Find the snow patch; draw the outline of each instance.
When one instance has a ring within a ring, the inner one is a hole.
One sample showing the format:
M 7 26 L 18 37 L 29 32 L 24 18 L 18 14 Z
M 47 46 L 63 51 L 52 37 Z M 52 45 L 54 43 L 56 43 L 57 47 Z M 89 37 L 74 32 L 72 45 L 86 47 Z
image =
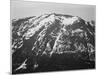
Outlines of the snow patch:
M 75 29 L 77 30 L 73 30 L 72 33 L 81 32 L 83 32 L 83 30 L 79 29 Z
M 46 18 L 39 23 L 43 25 L 46 23 L 49 22 L 51 22 L 51 23 L 55 21 L 55 15 L 51 15 L 47 18 Z
M 26 69 L 26 63 L 27 59 L 20 65 L 22 66 L 19 66 L 16 70 L 22 69 Z
M 46 16 L 49 16 L 46 14 L 44 15 L 40 15 L 42 16 L 37 17 L 33 20 L 36 20 L 32 23 L 36 25 L 39 21 L 43 20 Z
M 50 56 L 56 51 L 59 39 L 62 34 L 61 31 L 56 38 L 53 48 L 54 49 L 50 52 Z
M 67 25 L 71 25 L 76 21 L 78 21 L 78 17 L 67 18 L 62 16 L 61 19 L 62 24 Z

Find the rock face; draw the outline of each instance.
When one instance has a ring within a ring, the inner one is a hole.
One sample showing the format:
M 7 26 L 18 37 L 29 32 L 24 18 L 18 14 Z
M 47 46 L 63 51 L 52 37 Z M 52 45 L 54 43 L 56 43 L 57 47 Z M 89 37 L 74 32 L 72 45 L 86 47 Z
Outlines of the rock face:
M 12 73 L 22 73 L 39 72 L 64 70 L 83 69 L 95 68 L 95 26 L 93 20 L 92 22 L 88 22 L 79 17 L 75 16 L 66 15 L 51 13 L 53 14 L 45 14 L 38 17 L 34 17 L 36 16 L 21 19 L 17 20 L 12 20 Z

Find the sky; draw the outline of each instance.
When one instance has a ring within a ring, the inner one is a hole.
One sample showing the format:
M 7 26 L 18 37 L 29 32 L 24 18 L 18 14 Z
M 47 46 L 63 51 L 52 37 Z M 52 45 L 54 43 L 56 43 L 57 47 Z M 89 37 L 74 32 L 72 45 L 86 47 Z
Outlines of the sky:
M 60 3 L 58 3 L 40 2 L 29 1 L 15 0 L 11 0 L 11 19 L 25 18 L 26 17 L 37 16 L 49 13 L 54 13 L 63 14 L 75 16 L 78 16 L 85 20 L 89 21 L 91 20 L 95 20 L 96 16 L 95 18 L 96 11 L 94 10 L 96 10 L 96 6 L 92 5 L 81 5 L 77 4 L 79 5 L 75 4 Z

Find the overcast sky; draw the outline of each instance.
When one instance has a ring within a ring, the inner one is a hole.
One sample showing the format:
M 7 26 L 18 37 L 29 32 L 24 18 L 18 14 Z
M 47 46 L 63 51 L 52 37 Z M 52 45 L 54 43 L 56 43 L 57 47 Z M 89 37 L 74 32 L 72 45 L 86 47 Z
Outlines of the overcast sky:
M 95 9 L 96 7 L 92 5 L 77 5 L 73 4 L 75 5 L 71 4 L 69 4 L 63 3 L 65 4 L 59 3 L 48 3 L 40 2 L 28 1 L 16 0 L 18 1 L 14 0 L 16 1 L 11 1 L 11 19 L 16 19 L 26 17 L 34 16 L 38 16 L 42 14 L 49 13 L 56 13 L 69 15 L 78 16 L 86 20 L 95 20 Z

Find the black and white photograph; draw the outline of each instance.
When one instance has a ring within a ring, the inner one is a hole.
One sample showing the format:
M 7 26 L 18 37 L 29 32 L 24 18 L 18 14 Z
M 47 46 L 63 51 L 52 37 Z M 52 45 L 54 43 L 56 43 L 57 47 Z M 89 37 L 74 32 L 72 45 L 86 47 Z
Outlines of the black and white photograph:
M 11 0 L 10 10 L 11 24 L 11 62 L 12 74 L 20 74 L 37 73 L 50 72 L 67 71 L 82 70 L 95 69 L 95 58 L 96 54 L 94 53 L 96 52 L 95 45 L 95 37 L 96 17 L 96 6 L 94 5 L 74 4 L 47 2 L 32 1 L 16 0 Z

